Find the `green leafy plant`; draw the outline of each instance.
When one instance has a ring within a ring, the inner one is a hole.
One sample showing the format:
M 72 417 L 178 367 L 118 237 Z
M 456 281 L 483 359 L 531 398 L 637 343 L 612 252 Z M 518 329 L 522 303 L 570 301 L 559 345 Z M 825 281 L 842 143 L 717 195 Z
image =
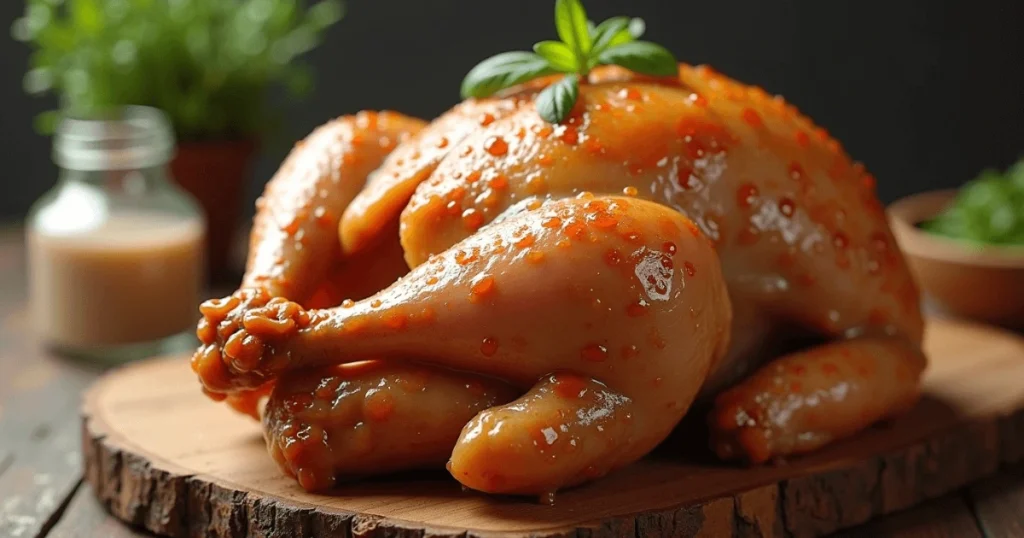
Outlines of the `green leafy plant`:
M 640 18 L 614 17 L 595 25 L 590 21 L 580 0 L 555 0 L 555 25 L 560 41 L 543 41 L 535 44 L 532 53 L 523 51 L 502 53 L 481 62 L 466 75 L 461 88 L 463 98 L 490 96 L 499 91 L 539 77 L 560 73 L 566 75 L 539 93 L 536 103 L 539 114 L 548 122 L 558 123 L 568 115 L 577 100 L 580 82 L 585 81 L 589 71 L 598 65 L 617 65 L 642 74 L 657 76 L 669 76 L 677 73 L 678 63 L 669 51 L 657 44 L 638 40 L 645 31 L 645 22 Z
M 922 223 L 922 228 L 934 234 L 985 244 L 1024 246 L 1024 158 L 1003 173 L 993 170 L 985 170 L 976 178 L 960 189 L 954 202 L 950 208 L 932 220 Z
M 265 102 L 268 90 L 279 83 L 299 97 L 312 86 L 311 71 L 296 59 L 319 44 L 325 30 L 343 17 L 342 0 L 323 0 L 307 8 L 298 0 L 27 0 L 25 15 L 12 25 L 13 38 L 27 43 L 34 49 L 23 85 L 29 94 L 57 93 L 61 112 L 89 118 L 121 105 L 146 105 L 161 108 L 170 116 L 180 139 L 191 140 L 255 138 L 266 132 L 275 123 Z M 37 127 L 41 132 L 51 132 L 59 111 L 51 111 L 40 116 Z

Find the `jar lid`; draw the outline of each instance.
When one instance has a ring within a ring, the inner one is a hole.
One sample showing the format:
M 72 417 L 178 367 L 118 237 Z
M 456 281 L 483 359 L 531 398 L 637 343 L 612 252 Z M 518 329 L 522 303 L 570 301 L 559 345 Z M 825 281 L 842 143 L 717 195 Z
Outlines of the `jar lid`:
M 59 124 L 54 141 L 53 157 L 56 164 L 65 169 L 85 171 L 122 170 L 145 168 L 164 165 L 174 156 L 175 142 L 173 131 L 166 114 L 156 108 L 141 106 L 124 106 L 100 117 L 90 118 L 65 117 Z

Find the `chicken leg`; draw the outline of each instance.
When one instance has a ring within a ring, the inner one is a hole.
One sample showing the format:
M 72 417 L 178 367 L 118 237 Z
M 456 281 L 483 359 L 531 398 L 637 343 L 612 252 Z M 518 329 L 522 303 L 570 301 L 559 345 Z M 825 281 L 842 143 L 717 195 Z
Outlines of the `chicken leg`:
M 474 421 L 493 430 L 486 436 L 472 436 L 473 427 L 464 431 L 451 461 L 452 474 L 465 485 L 491 492 L 543 494 L 635 461 L 664 439 L 684 414 L 710 370 L 727 350 L 731 310 L 715 251 L 689 220 L 671 209 L 650 202 L 614 197 L 583 197 L 561 200 L 490 226 L 410 272 L 391 287 L 363 301 L 328 310 L 305 310 L 298 304 L 256 293 L 241 293 L 203 307 L 208 324 L 219 328 L 205 335 L 204 347 L 195 357 L 196 370 L 209 391 L 230 391 L 262 384 L 292 370 L 377 358 L 383 361 L 415 359 L 449 368 L 502 378 L 524 390 L 534 387 L 524 398 L 503 409 L 486 411 Z M 525 436 L 564 426 L 586 457 L 551 464 L 549 455 L 518 443 Z M 567 392 L 549 377 L 552 373 L 580 376 L 580 396 L 562 408 Z M 510 470 L 505 461 L 489 458 L 496 446 L 515 447 L 517 468 Z M 617 433 L 606 439 L 604 428 Z M 509 480 L 493 480 L 503 473 Z
M 318 289 L 334 290 L 338 287 L 328 284 L 328 269 L 337 264 L 340 253 L 336 233 L 342 212 L 363 186 L 366 176 L 377 167 L 396 145 L 425 126 L 422 121 L 392 113 L 364 111 L 357 115 L 340 117 L 322 126 L 297 145 L 268 184 L 263 195 L 257 202 L 257 211 L 250 237 L 249 253 L 242 288 L 260 287 L 274 295 L 304 302 Z M 226 403 L 235 410 L 258 419 L 260 405 L 269 396 L 273 384 L 246 391 L 209 395 Z M 200 323 L 199 334 L 209 329 Z
M 311 491 L 329 490 L 338 480 L 418 468 L 440 468 L 448 458 L 462 428 L 470 418 L 483 409 L 509 401 L 517 395 L 514 389 L 496 381 L 406 362 L 369 361 L 353 364 L 337 365 L 290 373 L 281 378 L 267 404 L 264 416 L 264 431 L 270 453 L 284 471 L 296 478 L 302 488 Z
M 445 462 L 463 425 L 480 409 L 511 400 L 516 394 L 499 381 L 412 364 L 385 364 L 374 361 L 294 373 L 245 390 L 209 394 L 242 413 L 262 420 L 271 456 L 306 489 L 326 489 L 341 477 L 436 465 Z M 420 130 L 423 122 L 391 113 L 364 112 L 340 118 L 316 130 L 290 154 L 281 169 L 268 184 L 255 218 L 243 288 L 297 301 L 309 307 L 338 305 L 346 298 L 363 298 L 389 285 L 408 271 L 398 239 L 398 217 L 382 223 L 359 252 L 342 254 L 337 237 L 340 217 L 371 171 L 377 168 L 395 145 Z M 348 442 L 323 443 L 326 434 Z M 214 328 L 200 323 L 200 337 Z M 362 450 L 375 443 L 371 456 Z M 416 437 L 410 438 L 408 429 L 417 429 Z M 424 415 L 422 409 L 433 409 L 434 414 Z

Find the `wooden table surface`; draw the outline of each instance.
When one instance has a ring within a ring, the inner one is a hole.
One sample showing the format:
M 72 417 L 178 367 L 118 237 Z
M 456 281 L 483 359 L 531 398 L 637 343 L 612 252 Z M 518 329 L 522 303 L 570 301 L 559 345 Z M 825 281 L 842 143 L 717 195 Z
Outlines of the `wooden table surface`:
M 83 484 L 79 452 L 80 436 L 79 401 L 81 393 L 104 369 L 64 359 L 47 352 L 32 338 L 26 317 L 26 274 L 24 246 L 20 229 L 8 227 L 0 230 L 0 537 L 37 538 L 83 538 L 90 537 L 119 538 L 151 536 L 144 532 L 128 528 L 112 517 L 95 501 L 88 486 Z M 994 478 L 907 511 L 892 515 L 841 534 L 852 537 L 926 537 L 987 538 L 1024 537 L 1024 467 L 1001 472 Z

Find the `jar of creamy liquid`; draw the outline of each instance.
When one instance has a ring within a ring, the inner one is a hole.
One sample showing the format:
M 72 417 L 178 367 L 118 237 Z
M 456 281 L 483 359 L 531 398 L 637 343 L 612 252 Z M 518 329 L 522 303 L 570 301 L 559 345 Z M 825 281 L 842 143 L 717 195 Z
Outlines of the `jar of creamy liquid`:
M 170 180 L 167 167 L 176 145 L 170 124 L 159 110 L 145 107 L 126 107 L 100 119 L 66 119 L 60 124 L 54 140 L 54 160 L 60 168 L 59 183 L 33 206 L 27 224 L 31 326 L 45 344 L 66 353 L 107 362 L 120 362 L 192 347 L 195 324 L 198 319 L 197 306 L 203 285 L 205 221 L 197 203 Z

